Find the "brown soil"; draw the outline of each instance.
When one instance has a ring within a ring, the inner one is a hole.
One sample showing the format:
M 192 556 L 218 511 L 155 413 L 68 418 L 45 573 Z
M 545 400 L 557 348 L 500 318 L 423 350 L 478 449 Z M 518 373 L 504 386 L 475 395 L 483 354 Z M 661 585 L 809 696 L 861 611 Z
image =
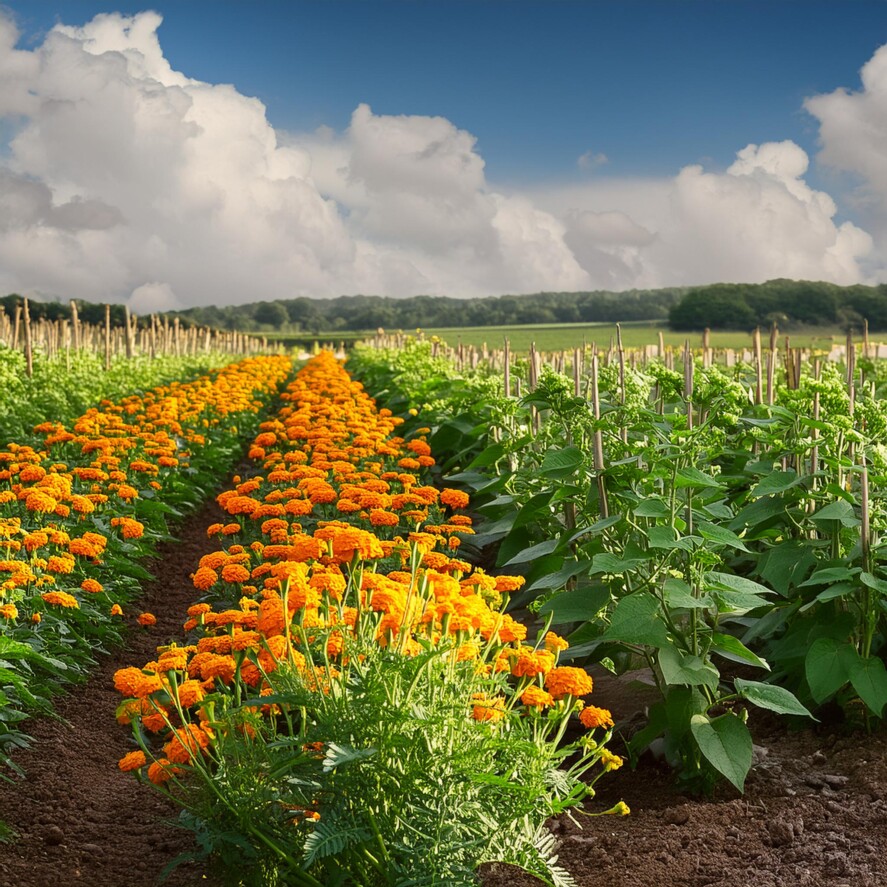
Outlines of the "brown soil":
M 667 768 L 645 759 L 635 772 L 625 767 L 599 783 L 599 794 L 585 809 L 599 812 L 624 799 L 632 809 L 630 817 L 578 817 L 581 828 L 565 816 L 552 824 L 560 840 L 560 861 L 582 887 L 863 887 L 887 885 L 887 736 L 805 731 L 791 734 L 778 720 L 764 717 L 753 723 L 757 762 L 750 775 L 745 796 L 725 788 L 712 800 L 699 800 L 679 793 Z M 90 681 L 57 702 L 61 720 L 40 718 L 27 723 L 35 745 L 16 757 L 27 778 L 0 785 L 0 818 L 14 828 L 18 837 L 0 847 L 0 886 L 19 887 L 78 884 L 87 887 L 154 887 L 168 861 L 195 848 L 191 834 L 172 825 L 178 811 L 158 794 L 117 769 L 117 760 L 133 748 L 127 731 L 113 721 L 119 698 L 111 683 L 115 669 L 151 659 L 158 644 L 180 634 L 182 615 L 195 596 L 188 577 L 202 554 L 212 549 L 204 528 L 218 517 L 214 505 L 207 506 L 184 523 L 177 542 L 164 545 L 152 570 L 159 578 L 147 586 L 140 606 L 156 614 L 159 624 L 146 631 L 135 624 L 138 607 L 130 606 L 131 635 L 127 647 L 101 663 Z M 605 675 L 596 675 L 595 704 L 611 708 L 620 723 L 636 718 L 648 695 Z M 482 871 L 482 887 L 531 887 L 542 883 L 506 865 L 493 865 Z M 169 876 L 168 887 L 214 886 L 214 879 L 203 867 L 186 863 Z
M 128 729 L 115 723 L 115 710 L 122 698 L 112 685 L 115 670 L 154 659 L 156 646 L 181 634 L 183 615 L 196 596 L 189 578 L 201 556 L 217 547 L 206 538 L 205 528 L 220 515 L 213 501 L 192 516 L 178 529 L 178 540 L 161 545 L 156 562 L 146 565 L 157 578 L 145 586 L 143 599 L 126 609 L 130 630 L 127 646 L 101 662 L 89 681 L 57 701 L 56 709 L 62 720 L 39 717 L 25 722 L 25 730 L 35 739 L 32 748 L 15 756 L 17 762 L 26 772 L 26 778 L 0 784 L 0 818 L 15 830 L 17 836 L 0 847 L 0 885 L 7 887 L 42 887 L 75 884 L 87 887 L 145 887 L 156 884 L 165 865 L 181 853 L 196 849 L 192 834 L 172 825 L 179 811 L 149 786 L 139 784 L 132 774 L 119 772 L 117 761 L 134 747 Z M 213 884 L 200 867 L 190 864 L 179 867 L 165 883 L 171 887 L 190 887 Z M 143 609 L 156 614 L 158 624 L 148 630 L 137 625 L 136 617 Z

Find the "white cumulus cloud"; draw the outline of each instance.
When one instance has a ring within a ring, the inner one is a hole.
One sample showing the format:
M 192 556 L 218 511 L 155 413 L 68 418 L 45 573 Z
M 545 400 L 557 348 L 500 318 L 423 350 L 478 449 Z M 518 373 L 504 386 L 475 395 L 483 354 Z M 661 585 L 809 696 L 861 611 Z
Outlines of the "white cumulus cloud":
M 837 225 L 834 200 L 806 184 L 807 155 L 791 142 L 746 147 L 724 173 L 688 166 L 672 178 L 648 182 L 587 177 L 571 187 L 507 192 L 490 182 L 474 136 L 443 117 L 375 114 L 367 103 L 356 107 L 347 130 L 297 134 L 275 131 L 260 100 L 242 95 L 233 85 L 201 82 L 171 68 L 158 39 L 159 15 L 150 11 L 135 16 L 101 15 L 82 27 L 56 26 L 34 49 L 19 49 L 15 24 L 0 13 L 0 117 L 9 142 L 0 145 L 0 292 L 36 290 L 66 298 L 129 300 L 137 313 L 177 306 L 354 293 L 468 295 L 643 286 L 790 276 L 857 281 L 871 239 L 848 221 Z M 878 162 L 874 149 L 853 167 L 877 182 Z M 881 95 L 883 72 L 873 70 L 865 96 Z M 605 163 L 605 155 L 588 152 L 577 162 L 587 170 Z
M 851 174 L 854 184 L 849 201 L 876 239 L 879 268 L 882 274 L 887 266 L 887 44 L 879 48 L 861 70 L 861 89 L 855 92 L 842 87 L 830 93 L 807 98 L 805 108 L 819 121 L 821 148 L 817 160 L 835 169 Z

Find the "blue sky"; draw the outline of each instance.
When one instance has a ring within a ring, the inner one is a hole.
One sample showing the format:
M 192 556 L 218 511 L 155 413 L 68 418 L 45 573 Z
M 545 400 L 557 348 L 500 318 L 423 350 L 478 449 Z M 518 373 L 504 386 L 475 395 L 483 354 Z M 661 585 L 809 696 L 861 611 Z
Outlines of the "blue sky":
M 172 66 L 192 77 L 216 83 L 233 83 L 242 93 L 262 99 L 272 125 L 301 132 L 324 125 L 343 130 L 357 104 L 367 103 L 379 114 L 441 115 L 476 136 L 491 179 L 517 182 L 578 176 L 577 159 L 587 151 L 607 156 L 608 163 L 593 168 L 596 175 L 667 175 L 687 163 L 708 161 L 727 167 L 738 148 L 747 143 L 792 139 L 811 153 L 816 148 L 817 126 L 801 106 L 805 97 L 840 87 L 858 88 L 860 67 L 887 38 L 887 4 L 882 0 L 621 0 L 617 2 L 571 2 L 567 0 L 425 0 L 339 0 L 239 2 L 218 0 L 96 2 L 89 0 L 6 2 L 17 13 L 25 42 L 40 36 L 57 22 L 81 26 L 99 12 L 157 10 L 164 16 L 159 37 Z
M 218 289 L 231 274 L 203 281 L 186 264 L 186 255 L 231 254 L 238 191 L 265 226 L 235 250 L 241 262 L 270 261 L 275 270 L 268 294 L 289 287 L 309 295 L 340 291 L 480 293 L 555 288 L 612 288 L 808 276 L 845 282 L 887 280 L 887 182 L 877 160 L 887 149 L 887 36 L 887 0 L 424 0 L 332 0 L 311 2 L 6 0 L 4 18 L 18 50 L 16 69 L 0 75 L 0 187 L 34 202 L 8 246 L 16 267 L 0 284 L 55 293 L 67 278 L 60 266 L 51 278 L 37 272 L 40 247 L 83 259 L 68 287 L 89 289 L 87 270 L 93 240 L 107 238 L 121 257 L 159 241 L 157 281 L 135 257 L 95 286 L 101 294 L 124 298 L 149 285 L 139 298 L 183 302 L 235 299 Z M 89 159 L 110 149 L 108 139 L 89 146 L 97 127 L 125 133 L 156 125 L 146 102 L 160 87 L 169 125 L 152 154 L 123 139 L 100 175 Z M 183 162 L 193 166 L 165 184 L 182 210 L 160 203 L 150 178 Z M 174 251 L 201 212 L 215 237 Z M 285 255 L 290 238 L 309 251 L 301 265 Z M 50 138 L 77 145 L 68 156 L 54 155 Z M 213 208 L 203 192 L 207 170 L 215 170 Z M 59 98 L 74 99 L 77 112 L 58 118 Z M 137 40 L 126 29 L 147 9 L 163 18 L 142 17 Z M 266 165 L 281 184 L 271 195 L 263 184 Z M 4 107 L 2 96 L 23 88 L 22 70 L 34 81 Z M 205 138 L 225 109 L 228 131 Z M 127 73 L 107 62 L 125 49 Z M 155 213 L 143 213 L 135 194 L 144 193 Z M 241 163 L 248 142 L 254 175 Z M 114 90 L 127 91 L 127 101 L 110 101 Z M 61 53 L 58 34 L 72 41 Z

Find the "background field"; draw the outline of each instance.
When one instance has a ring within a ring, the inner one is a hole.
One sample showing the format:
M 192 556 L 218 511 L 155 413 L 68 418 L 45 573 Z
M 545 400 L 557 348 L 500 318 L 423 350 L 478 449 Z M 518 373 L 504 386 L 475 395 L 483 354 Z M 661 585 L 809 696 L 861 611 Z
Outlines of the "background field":
M 532 342 L 541 351 L 572 349 L 593 342 L 605 348 L 616 338 L 616 325 L 607 323 L 575 323 L 571 324 L 542 324 L 472 327 L 435 327 L 421 330 L 427 336 L 437 335 L 452 347 L 460 343 L 480 347 L 485 341 L 490 348 L 501 348 L 506 337 L 515 352 L 528 350 Z M 702 347 L 701 333 L 682 333 L 669 330 L 659 323 L 642 321 L 621 324 L 623 345 L 627 348 L 639 348 L 657 344 L 660 330 L 666 345 L 682 346 L 688 339 L 692 347 Z M 785 335 L 789 335 L 792 346 L 827 351 L 835 344 L 844 342 L 847 334 L 839 327 L 816 327 L 780 332 L 780 347 L 784 344 Z M 315 342 L 345 343 L 346 347 L 374 333 L 323 332 L 315 336 L 302 334 L 271 334 L 268 339 L 290 346 L 309 346 Z M 710 335 L 711 347 L 739 349 L 752 346 L 752 335 L 744 331 L 713 331 Z M 762 330 L 765 349 L 769 341 L 769 331 Z M 406 331 L 415 334 L 416 330 Z

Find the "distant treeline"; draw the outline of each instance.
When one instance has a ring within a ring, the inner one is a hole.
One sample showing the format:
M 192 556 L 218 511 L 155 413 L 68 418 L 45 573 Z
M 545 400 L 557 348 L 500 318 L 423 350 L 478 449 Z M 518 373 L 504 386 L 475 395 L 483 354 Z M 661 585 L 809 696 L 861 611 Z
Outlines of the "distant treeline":
M 178 318 L 185 328 L 195 325 L 247 332 L 323 333 L 449 327 L 466 327 L 556 323 L 609 323 L 642 320 L 668 324 L 672 329 L 690 331 L 710 329 L 749 330 L 777 323 L 783 330 L 796 326 L 839 326 L 860 329 L 865 318 L 872 330 L 887 330 L 887 283 L 875 287 L 860 285 L 844 287 L 828 283 L 780 279 L 761 284 L 728 284 L 625 291 L 557 292 L 464 299 L 440 296 L 390 297 L 357 295 L 314 299 L 304 297 L 220 307 L 206 305 L 164 315 Z M 69 303 L 30 302 L 31 319 L 70 318 Z M 104 305 L 77 301 L 81 321 L 104 324 Z M 12 295 L 0 299 L 0 308 L 13 318 L 20 296 Z M 111 324 L 124 325 L 124 310 L 121 305 L 111 306 Z
M 757 327 L 767 328 L 774 323 L 785 330 L 794 326 L 836 326 L 860 330 L 867 319 L 870 330 L 887 330 L 887 284 L 842 286 L 824 282 L 813 282 L 779 279 L 760 284 L 733 284 L 721 283 L 690 289 L 669 311 L 669 324 L 672 329 L 691 331 L 709 329 L 751 330 Z

